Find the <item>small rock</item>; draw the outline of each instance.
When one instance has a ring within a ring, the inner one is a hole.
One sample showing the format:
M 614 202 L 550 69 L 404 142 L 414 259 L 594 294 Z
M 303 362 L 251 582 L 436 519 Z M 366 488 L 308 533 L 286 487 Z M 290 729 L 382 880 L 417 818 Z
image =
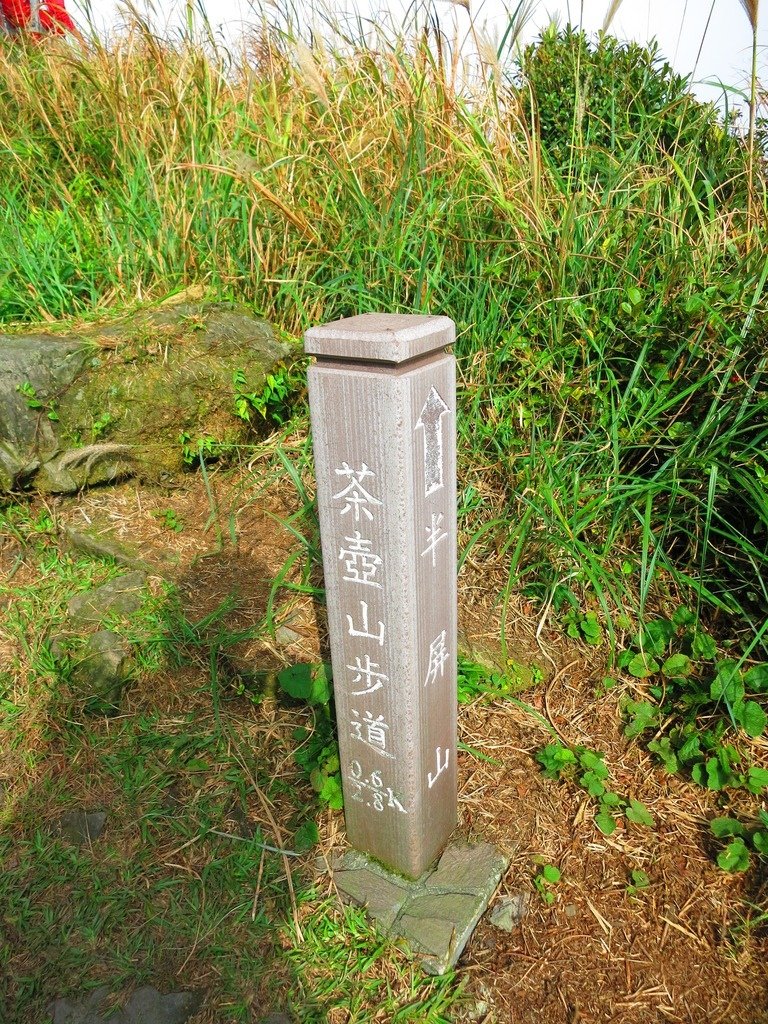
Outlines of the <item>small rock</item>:
M 86 700 L 86 710 L 98 713 L 103 713 L 117 708 L 123 689 L 127 682 L 131 663 L 131 653 L 129 645 L 117 634 L 108 630 L 100 630 L 89 637 L 81 659 L 74 667 L 72 673 L 72 680 L 80 696 Z
M 44 493 L 63 494 L 73 494 L 89 486 L 116 483 L 136 473 L 136 461 L 130 447 L 124 444 L 102 443 L 83 446 L 56 455 L 41 463 L 35 482 L 36 488 Z
M 81 552 L 92 557 L 113 559 L 117 564 L 140 569 L 144 568 L 145 564 L 133 547 L 118 540 L 109 533 L 101 533 L 94 530 L 79 530 L 73 527 L 64 526 L 62 532 L 67 547 L 75 551 Z
M 103 831 L 107 818 L 107 813 L 103 811 L 96 811 L 73 810 L 64 813 L 59 820 L 57 830 L 61 838 L 78 847 L 88 845 L 99 837 Z
M 281 646 L 289 646 L 301 639 L 301 635 L 290 628 L 286 626 L 281 626 L 276 629 L 275 636 L 276 642 Z
M 58 999 L 47 1009 L 53 1018 L 53 1024 L 184 1024 L 200 1006 L 203 994 L 196 992 L 173 993 L 165 996 L 152 987 L 145 986 L 135 990 L 121 1008 L 114 1011 L 110 1009 L 113 1001 L 108 1001 L 110 993 L 105 985 L 88 994 L 68 999 Z
M 565 907 L 565 913 L 567 918 L 572 919 L 577 916 L 578 910 L 576 906 L 571 904 Z
M 502 930 L 510 932 L 519 927 L 528 909 L 529 901 L 529 893 L 522 892 L 500 898 L 493 908 L 490 917 L 491 924 Z
M 138 611 L 147 592 L 145 587 L 146 577 L 142 571 L 133 571 L 89 591 L 78 594 L 71 598 L 67 606 L 68 615 L 79 625 L 100 624 L 108 615 L 129 616 Z

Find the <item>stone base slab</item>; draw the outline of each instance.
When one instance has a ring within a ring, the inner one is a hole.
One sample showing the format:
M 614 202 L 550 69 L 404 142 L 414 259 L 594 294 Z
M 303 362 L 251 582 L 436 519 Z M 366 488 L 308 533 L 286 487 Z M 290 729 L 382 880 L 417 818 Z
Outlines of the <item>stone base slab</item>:
M 367 856 L 356 851 L 347 852 L 333 870 L 333 879 L 342 901 L 364 907 L 380 933 L 391 938 L 402 938 L 421 959 L 422 968 L 427 974 L 441 975 L 455 965 L 491 899 L 509 863 L 509 858 L 489 843 L 471 844 L 458 840 L 447 847 L 436 867 L 429 870 L 416 881 L 410 881 L 385 869 Z

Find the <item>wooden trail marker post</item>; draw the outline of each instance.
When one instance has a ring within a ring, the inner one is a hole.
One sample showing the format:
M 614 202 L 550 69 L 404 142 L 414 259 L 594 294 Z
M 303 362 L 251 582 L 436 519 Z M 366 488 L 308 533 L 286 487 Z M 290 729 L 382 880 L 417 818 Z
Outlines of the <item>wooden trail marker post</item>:
M 455 339 L 454 322 L 438 315 L 364 314 L 310 329 L 305 334 L 305 351 L 317 358 L 309 370 L 309 395 L 347 832 L 350 844 L 402 875 L 418 879 L 442 851 L 457 820 L 456 745 L 456 636 L 455 359 L 445 350 Z

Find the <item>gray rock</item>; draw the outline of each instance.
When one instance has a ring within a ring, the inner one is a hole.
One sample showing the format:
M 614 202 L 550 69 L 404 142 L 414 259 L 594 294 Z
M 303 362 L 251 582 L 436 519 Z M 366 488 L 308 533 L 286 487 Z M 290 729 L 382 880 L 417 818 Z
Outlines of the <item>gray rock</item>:
M 155 550 L 148 551 L 116 537 L 108 527 L 96 527 L 85 529 L 79 529 L 69 526 L 63 526 L 62 535 L 65 546 L 71 550 L 81 552 L 92 557 L 111 559 L 120 565 L 146 572 L 163 575 L 178 563 L 178 554 Z
M 76 810 L 65 812 L 60 818 L 56 830 L 59 836 L 76 847 L 89 845 L 101 835 L 107 820 L 107 813 L 103 811 L 93 811 Z
M 78 447 L 56 455 L 41 464 L 35 478 L 35 488 L 48 493 L 75 493 L 86 487 L 119 482 L 135 474 L 139 463 L 130 446 L 116 443 L 102 443 Z
M 98 712 L 113 710 L 118 706 L 122 691 L 127 682 L 131 666 L 131 651 L 129 645 L 117 634 L 108 630 L 99 630 L 88 638 L 81 658 L 74 666 L 72 672 L 72 681 L 80 698 L 85 701 L 86 710 Z
M 129 616 L 138 611 L 147 592 L 145 585 L 146 576 L 143 572 L 135 570 L 84 593 L 78 594 L 71 598 L 67 606 L 68 615 L 78 625 L 86 625 L 101 624 L 109 615 Z
M 110 991 L 105 985 L 88 994 L 71 998 L 58 999 L 47 1009 L 52 1018 L 52 1024 L 183 1024 L 199 1009 L 203 994 L 195 992 L 186 992 L 163 995 L 153 987 L 145 986 L 134 991 L 122 1007 L 112 1011 L 114 1001 L 109 999 Z
M 15 335 L 0 335 L 3 357 L 0 367 L 0 490 L 10 490 L 37 469 L 42 459 L 57 449 L 57 430 L 47 414 L 82 371 L 90 356 L 88 344 L 78 338 L 61 338 L 44 334 Z M 19 387 L 30 389 L 30 397 L 20 393 Z M 30 401 L 42 403 L 40 407 L 30 408 Z
M 249 427 L 234 414 L 233 371 L 243 371 L 248 391 L 258 391 L 268 371 L 291 350 L 275 339 L 269 326 L 255 319 L 247 308 L 226 303 L 185 303 L 137 313 L 122 321 L 64 338 L 39 334 L 0 336 L 4 360 L 0 372 L 0 492 L 27 485 L 48 493 L 74 493 L 84 487 L 112 483 L 137 474 L 163 483 L 185 466 L 179 435 L 186 432 L 193 448 L 200 437 L 218 446 L 242 442 Z M 28 388 L 28 396 L 19 392 L 18 387 Z M 54 408 L 57 419 L 48 417 Z
M 301 635 L 287 626 L 283 625 L 277 628 L 275 632 L 275 638 L 277 643 L 281 646 L 289 646 L 297 641 L 301 639 Z
M 529 901 L 529 893 L 522 892 L 500 898 L 492 910 L 490 917 L 490 923 L 499 929 L 510 932 L 519 927 L 528 909 Z
M 391 873 L 358 851 L 349 851 L 334 870 L 333 877 L 337 890 L 344 901 L 364 906 L 382 934 L 405 939 L 415 953 L 422 956 L 422 966 L 426 973 L 443 974 L 457 962 L 480 918 L 485 911 L 508 863 L 508 858 L 490 844 L 470 844 L 458 842 L 447 847 L 436 868 L 426 872 L 418 881 L 410 881 Z

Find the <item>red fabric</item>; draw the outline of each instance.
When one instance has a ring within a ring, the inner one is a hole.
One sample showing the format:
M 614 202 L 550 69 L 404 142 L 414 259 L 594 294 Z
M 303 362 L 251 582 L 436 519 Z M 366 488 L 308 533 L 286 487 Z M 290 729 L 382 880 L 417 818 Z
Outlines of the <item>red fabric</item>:
M 40 22 L 44 31 L 58 34 L 68 31 L 75 31 L 75 25 L 65 9 L 65 0 L 45 0 L 40 7 Z M 18 28 L 26 28 L 31 16 L 30 0 L 0 0 L 0 5 L 3 13 L 11 24 Z

